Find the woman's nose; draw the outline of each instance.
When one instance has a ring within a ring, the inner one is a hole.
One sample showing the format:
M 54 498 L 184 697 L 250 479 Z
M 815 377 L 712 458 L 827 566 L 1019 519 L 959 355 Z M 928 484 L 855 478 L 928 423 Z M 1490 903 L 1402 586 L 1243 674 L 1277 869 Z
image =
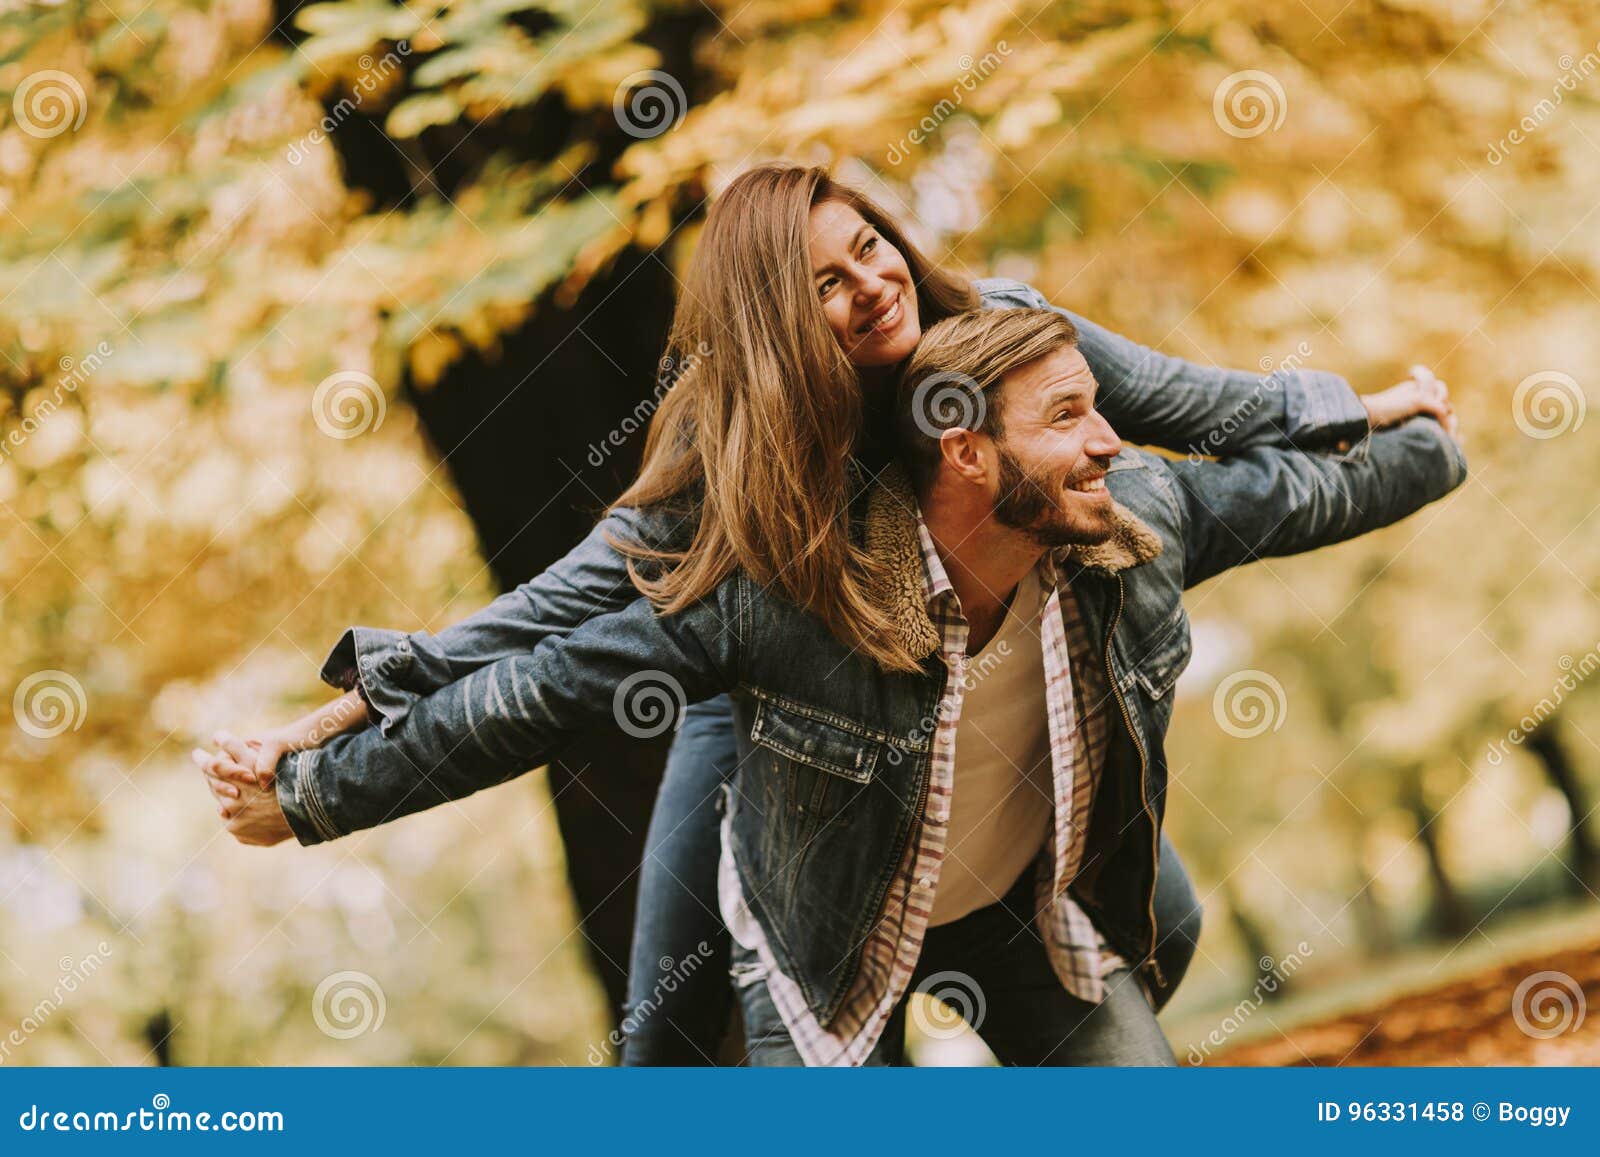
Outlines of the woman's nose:
M 882 298 L 886 284 L 883 278 L 872 271 L 863 269 L 855 272 L 855 298 L 858 304 L 867 307 L 877 304 Z

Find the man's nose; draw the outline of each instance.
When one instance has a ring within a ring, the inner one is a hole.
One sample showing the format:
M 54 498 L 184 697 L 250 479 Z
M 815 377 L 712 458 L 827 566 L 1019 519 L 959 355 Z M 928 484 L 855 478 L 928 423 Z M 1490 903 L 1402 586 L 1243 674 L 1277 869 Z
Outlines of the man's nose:
M 1097 409 L 1093 414 L 1093 426 L 1090 432 L 1090 437 L 1085 446 L 1085 453 L 1095 457 L 1112 458 L 1120 454 L 1123 444 L 1113 428 Z

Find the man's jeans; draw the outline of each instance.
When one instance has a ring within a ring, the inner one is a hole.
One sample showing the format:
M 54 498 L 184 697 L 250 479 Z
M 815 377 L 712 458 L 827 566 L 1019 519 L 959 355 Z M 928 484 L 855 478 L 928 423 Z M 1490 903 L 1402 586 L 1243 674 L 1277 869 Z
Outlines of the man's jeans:
M 1173 1066 L 1177 1062 L 1156 1021 L 1155 1013 L 1133 973 L 1123 968 L 1109 975 L 1105 999 L 1097 1006 L 1072 997 L 1054 973 L 1034 924 L 1034 873 L 1030 868 L 1002 900 L 929 930 L 911 982 L 912 990 L 947 996 L 947 1006 L 930 1015 L 924 1029 L 937 1035 L 949 1030 L 956 1011 L 975 1029 L 1003 1066 Z M 753 1066 L 800 1066 L 803 1062 L 769 994 L 763 967 L 753 951 L 734 945 L 732 969 L 744 1012 L 748 1063 Z M 870 1065 L 901 1065 L 908 999 L 903 998 L 866 1063 Z
M 734 992 L 728 983 L 730 938 L 717 909 L 717 865 L 720 852 L 720 818 L 715 805 L 722 784 L 731 777 L 737 763 L 731 699 L 723 695 L 687 708 L 674 740 L 650 825 L 641 869 L 624 1030 L 623 1065 L 713 1065 L 731 1017 Z M 1162 835 L 1156 897 L 1157 955 L 1166 983 L 1156 994 L 1158 1010 L 1169 999 L 1192 961 L 1200 933 L 1201 909 L 1179 856 Z

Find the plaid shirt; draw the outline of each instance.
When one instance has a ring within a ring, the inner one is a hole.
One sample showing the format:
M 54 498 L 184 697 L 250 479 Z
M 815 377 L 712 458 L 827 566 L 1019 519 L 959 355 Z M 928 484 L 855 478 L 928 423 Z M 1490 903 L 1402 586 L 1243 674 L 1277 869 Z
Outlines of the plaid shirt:
M 923 945 L 947 842 L 955 766 L 955 741 L 965 690 L 967 623 L 920 511 L 918 519 L 927 606 L 942 639 L 941 656 L 949 671 L 933 735 L 929 789 L 919 836 L 911 843 L 863 951 L 859 973 L 832 1025 L 824 1029 L 810 1010 L 797 985 L 777 968 L 762 930 L 745 903 L 730 853 L 726 819 L 719 887 L 721 906 L 734 937 L 763 961 L 770 994 L 807 1065 L 860 1065 L 871 1053 L 899 1002 L 905 997 Z M 1047 596 L 1039 617 L 1056 820 L 1039 861 L 1035 896 L 1038 928 L 1054 970 L 1068 992 L 1089 1003 L 1099 1003 L 1105 992 L 1104 977 L 1127 964 L 1109 949 L 1085 913 L 1064 891 L 1081 866 L 1090 807 L 1105 751 L 1107 686 L 1070 589 L 1060 589 L 1055 564 L 1048 553 L 1040 562 L 1040 579 Z

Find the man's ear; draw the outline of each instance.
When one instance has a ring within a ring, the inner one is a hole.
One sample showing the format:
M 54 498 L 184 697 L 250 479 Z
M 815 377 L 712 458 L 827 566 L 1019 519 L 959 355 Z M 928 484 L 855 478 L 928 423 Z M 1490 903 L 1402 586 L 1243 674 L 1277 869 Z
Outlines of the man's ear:
M 978 432 L 957 427 L 944 430 L 940 438 L 940 453 L 943 464 L 962 480 L 979 485 L 986 480 L 990 467 L 984 448 L 989 439 Z

